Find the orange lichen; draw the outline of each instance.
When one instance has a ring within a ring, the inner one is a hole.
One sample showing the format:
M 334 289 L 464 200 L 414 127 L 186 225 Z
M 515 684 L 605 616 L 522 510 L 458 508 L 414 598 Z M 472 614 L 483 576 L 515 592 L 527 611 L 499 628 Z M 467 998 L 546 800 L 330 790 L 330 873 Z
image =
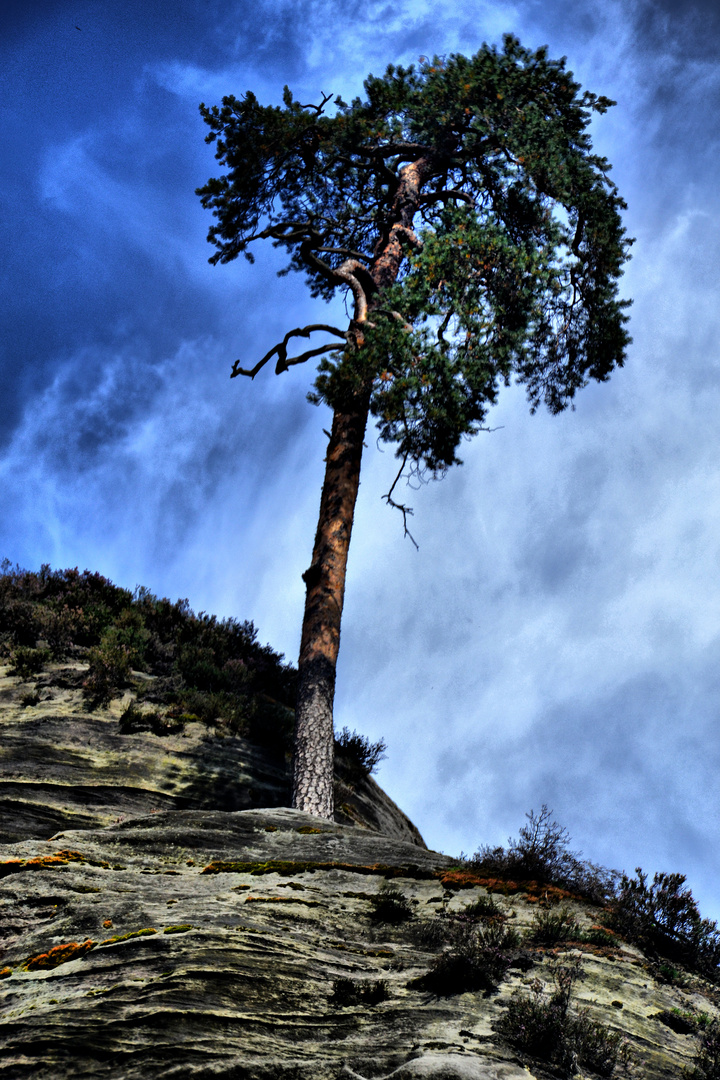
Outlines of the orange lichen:
M 64 866 L 73 861 L 86 861 L 84 857 L 79 851 L 63 850 L 52 855 L 32 857 L 26 860 L 13 858 L 0 862 L 0 878 L 23 870 L 39 870 Z
M 527 881 L 517 881 L 479 875 L 463 868 L 453 868 L 439 874 L 440 882 L 446 889 L 453 890 L 481 887 L 488 891 L 508 895 L 523 892 L 528 903 L 555 903 L 562 900 L 580 899 L 570 892 L 561 888 L 533 880 Z
M 103 924 L 102 924 L 104 928 L 112 928 L 113 924 L 112 919 L 108 919 L 103 921 Z
M 0 970 L 0 979 L 8 978 L 12 973 L 13 969 L 9 967 L 5 967 Z
M 39 954 L 27 960 L 24 966 L 27 971 L 35 970 L 52 969 L 66 962 L 76 959 L 95 947 L 95 942 L 89 939 L 82 943 L 73 942 L 51 948 L 48 952 Z

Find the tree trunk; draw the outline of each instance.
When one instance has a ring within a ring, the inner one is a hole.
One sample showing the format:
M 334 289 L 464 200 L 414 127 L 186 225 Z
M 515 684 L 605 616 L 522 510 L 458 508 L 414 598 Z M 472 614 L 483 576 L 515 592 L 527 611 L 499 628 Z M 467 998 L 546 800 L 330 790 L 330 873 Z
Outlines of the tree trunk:
M 362 395 L 354 408 L 335 413 L 327 452 L 325 477 L 321 497 L 320 512 L 311 566 L 303 575 L 307 590 L 299 660 L 293 771 L 293 807 L 330 820 L 333 816 L 334 746 L 333 705 L 348 552 L 358 491 L 363 444 L 369 409 L 369 395 Z

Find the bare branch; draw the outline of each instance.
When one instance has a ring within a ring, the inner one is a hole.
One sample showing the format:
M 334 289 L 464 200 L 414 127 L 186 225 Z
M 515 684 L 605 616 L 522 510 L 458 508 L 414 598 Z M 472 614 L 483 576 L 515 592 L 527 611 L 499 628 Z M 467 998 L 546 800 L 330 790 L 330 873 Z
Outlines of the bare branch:
M 286 370 L 291 366 L 300 364 L 315 356 L 332 351 L 341 351 L 343 347 L 338 345 L 330 344 L 325 345 L 309 350 L 294 358 L 284 359 L 279 358 L 276 365 L 275 374 L 279 374 Z
M 324 111 L 325 106 L 332 96 L 332 94 L 325 95 L 324 92 L 320 91 L 323 97 L 322 103 L 319 105 L 310 104 L 308 105 L 301 105 L 301 108 L 306 109 L 311 109 L 315 110 L 317 115 L 319 115 Z
M 399 470 L 387 494 L 382 497 L 389 506 L 400 510 L 403 516 L 404 537 L 408 537 L 411 541 L 417 550 L 419 550 L 419 546 L 407 526 L 407 517 L 412 516 L 414 512 L 412 508 L 396 502 L 392 497 L 392 494 L 396 485 L 403 474 L 408 459 L 408 455 L 406 452 Z
M 231 371 L 231 378 L 241 375 L 247 376 L 252 379 L 273 356 L 277 354 L 276 374 L 278 374 L 285 370 L 292 364 L 304 362 L 310 356 L 341 347 L 336 345 L 326 345 L 317 350 L 308 351 L 299 358 L 287 359 L 287 346 L 290 339 L 296 337 L 303 337 L 308 338 L 312 332 L 321 331 L 332 334 L 346 341 L 348 340 L 347 332 L 327 324 L 311 324 L 303 328 L 295 328 L 287 333 L 282 342 L 277 344 L 251 369 L 245 369 L 239 366 L 241 361 L 236 360 Z

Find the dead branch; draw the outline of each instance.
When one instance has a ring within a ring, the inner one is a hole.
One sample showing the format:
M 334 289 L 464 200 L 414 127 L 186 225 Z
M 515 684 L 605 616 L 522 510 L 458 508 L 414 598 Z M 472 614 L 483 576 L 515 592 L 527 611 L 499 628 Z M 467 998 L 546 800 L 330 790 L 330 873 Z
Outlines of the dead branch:
M 397 502 L 391 497 L 395 487 L 403 474 L 409 454 L 405 454 L 399 470 L 387 494 L 383 495 L 382 497 L 390 507 L 395 508 L 401 511 L 403 518 L 404 537 L 408 537 L 411 541 L 417 550 L 419 550 L 419 546 L 412 534 L 407 527 L 407 517 L 412 516 L 414 512 L 412 508 Z
M 236 360 L 231 371 L 231 378 L 242 375 L 252 378 L 277 354 L 278 358 L 275 371 L 279 374 L 293 364 L 302 363 L 313 355 L 339 348 L 339 346 L 330 344 L 321 347 L 315 350 L 310 350 L 299 357 L 287 359 L 287 344 L 293 337 L 302 337 L 309 338 L 311 333 L 318 331 L 327 332 L 347 341 L 349 333 L 327 324 L 311 324 L 302 328 L 295 328 L 287 333 L 282 341 L 274 346 L 265 355 L 252 369 L 245 369 L 239 366 L 241 361 Z
M 324 110 L 325 106 L 332 96 L 332 94 L 325 95 L 321 90 L 321 92 L 323 99 L 320 105 L 309 104 L 307 105 L 301 105 L 301 108 L 306 109 L 311 109 L 315 110 L 317 115 L 320 115 Z

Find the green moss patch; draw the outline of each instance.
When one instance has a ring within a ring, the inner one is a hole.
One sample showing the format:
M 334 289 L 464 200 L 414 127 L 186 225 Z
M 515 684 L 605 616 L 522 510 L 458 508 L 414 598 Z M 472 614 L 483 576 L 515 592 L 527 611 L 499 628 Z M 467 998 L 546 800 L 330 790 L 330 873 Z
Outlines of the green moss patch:
M 99 943 L 102 946 L 119 943 L 135 938 L 157 934 L 157 930 L 154 928 L 147 928 L 127 933 L 123 935 L 117 935 L 104 940 Z
M 164 934 L 169 934 L 186 933 L 195 927 L 191 924 L 179 924 L 177 925 L 173 925 L 166 927 L 163 931 Z

